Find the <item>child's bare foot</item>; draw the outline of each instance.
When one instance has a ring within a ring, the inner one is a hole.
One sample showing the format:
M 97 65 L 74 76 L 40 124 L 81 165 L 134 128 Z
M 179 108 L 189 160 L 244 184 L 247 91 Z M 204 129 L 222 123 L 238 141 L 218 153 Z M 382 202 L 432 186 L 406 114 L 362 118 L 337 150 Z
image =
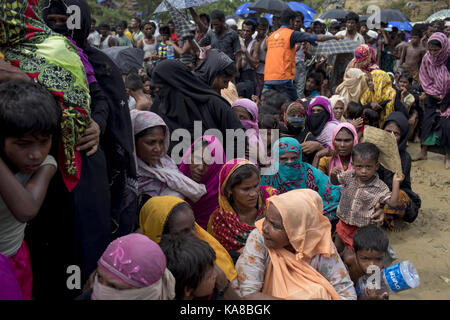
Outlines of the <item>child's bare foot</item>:
M 422 153 L 420 153 L 416 156 L 412 158 L 412 162 L 413 161 L 427 160 L 427 154 L 425 154 L 421 152 Z
M 445 169 L 450 169 L 450 158 L 447 158 L 445 161 Z

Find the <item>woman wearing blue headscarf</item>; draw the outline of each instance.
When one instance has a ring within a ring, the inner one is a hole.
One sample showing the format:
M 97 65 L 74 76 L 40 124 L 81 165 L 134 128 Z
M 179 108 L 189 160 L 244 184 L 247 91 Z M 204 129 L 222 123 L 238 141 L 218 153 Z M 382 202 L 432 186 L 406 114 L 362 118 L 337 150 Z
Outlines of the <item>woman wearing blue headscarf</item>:
M 286 137 L 280 139 L 278 144 L 273 147 L 272 155 L 276 153 L 278 146 L 279 158 L 279 165 L 278 172 L 273 175 L 262 176 L 261 181 L 261 185 L 267 185 L 277 189 L 280 194 L 296 189 L 302 189 L 309 188 L 319 193 L 323 201 L 324 215 L 329 218 L 331 222 L 338 221 L 335 212 L 339 204 L 341 187 L 337 185 L 332 184 L 328 176 L 318 169 L 302 161 L 302 150 L 298 141 L 294 138 Z

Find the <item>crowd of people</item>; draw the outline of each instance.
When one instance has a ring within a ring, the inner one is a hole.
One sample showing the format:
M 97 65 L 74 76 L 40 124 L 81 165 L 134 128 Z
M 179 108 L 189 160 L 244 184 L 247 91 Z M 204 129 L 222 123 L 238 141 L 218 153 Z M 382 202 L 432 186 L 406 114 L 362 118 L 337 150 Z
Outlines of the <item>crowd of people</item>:
M 272 26 L 265 18 L 232 20 L 219 11 L 198 15 L 193 8 L 189 9 L 195 28 L 175 29 L 179 22 L 173 19 L 166 24 L 132 18 L 130 22 L 96 23 L 85 0 L 3 1 L 0 21 L 0 107 L 0 299 L 160 300 L 317 299 L 387 299 L 387 292 L 372 289 L 358 290 L 357 281 L 373 266 L 383 269 L 397 259 L 385 230 L 399 230 L 416 219 L 422 202 L 411 183 L 411 162 L 426 159 L 429 146 L 445 149 L 445 167 L 450 168 L 450 19 L 415 25 L 410 33 L 382 26 L 372 31 L 354 12 L 328 25 L 318 20 L 306 29 L 303 14 L 289 9 L 274 17 Z M 380 147 L 363 139 L 369 125 L 391 133 L 396 139 L 402 170 L 394 173 L 380 164 Z M 104 50 L 114 46 L 131 47 L 144 51 L 142 67 L 123 69 Z M 313 54 L 319 42 L 344 40 L 357 42 L 355 52 L 324 56 Z M 67 6 L 80 6 L 81 27 L 74 28 L 67 24 Z M 413 141 L 421 142 L 421 154 L 410 156 L 406 146 Z M 69 268 L 79 267 L 79 279 L 69 286 Z M 179 144 L 180 128 L 190 136 Z M 243 145 L 234 133 L 244 132 Z

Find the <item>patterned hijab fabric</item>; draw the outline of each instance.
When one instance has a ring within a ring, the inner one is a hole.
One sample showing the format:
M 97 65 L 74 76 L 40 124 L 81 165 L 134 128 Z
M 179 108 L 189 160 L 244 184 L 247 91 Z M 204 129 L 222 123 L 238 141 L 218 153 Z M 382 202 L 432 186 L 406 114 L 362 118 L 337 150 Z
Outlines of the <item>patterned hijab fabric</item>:
M 450 41 L 446 35 L 440 32 L 436 32 L 429 38 L 428 43 L 433 40 L 437 40 L 441 44 L 442 48 L 436 56 L 433 56 L 428 52 L 424 55 L 420 69 L 419 75 L 421 84 L 425 92 L 430 95 L 437 95 L 442 99 L 444 98 L 450 89 L 450 74 L 446 66 L 446 63 L 450 55 L 450 47 L 449 43 Z
M 174 298 L 175 294 L 175 280 L 173 276 L 166 267 L 166 258 L 159 245 L 144 235 L 133 233 L 114 240 L 107 248 L 101 257 L 98 262 L 98 266 L 102 268 L 122 282 L 132 286 L 137 289 L 119 290 L 105 286 L 98 282 L 98 278 L 95 279 L 92 300 L 170 300 Z
M 219 208 L 216 209 L 210 218 L 208 226 L 208 232 L 213 236 L 228 250 L 238 250 L 244 246 L 249 234 L 256 227 L 240 221 L 239 216 L 234 209 L 228 199 L 225 193 L 225 187 L 229 179 L 236 170 L 243 166 L 248 165 L 254 166 L 256 165 L 245 159 L 234 159 L 227 162 L 223 167 L 219 176 Z M 272 187 L 265 186 L 261 186 L 258 202 L 258 210 L 256 220 L 262 219 L 265 215 L 265 202 L 267 198 L 277 193 Z
M 286 137 L 280 139 L 278 145 L 274 145 L 272 153 L 279 152 L 279 156 L 289 152 L 294 152 L 299 154 L 298 160 L 291 162 L 284 162 L 280 161 L 278 172 L 274 175 L 266 176 L 262 176 L 261 185 L 267 185 L 276 188 L 279 194 L 285 193 L 291 190 L 302 189 L 311 189 L 319 193 L 323 202 L 323 211 L 324 215 L 331 219 L 335 216 L 335 212 L 339 204 L 341 187 L 332 184 L 328 176 L 318 169 L 302 161 L 302 150 L 300 144 L 296 139 Z
M 392 86 L 392 82 L 390 77 L 385 71 L 381 70 L 376 70 L 371 72 L 372 77 L 374 86 L 374 91 L 367 89 L 361 98 L 361 104 L 366 105 L 373 102 L 376 102 L 380 103 L 385 101 L 390 100 L 383 109 L 380 114 L 380 127 L 385 119 L 390 113 L 394 112 L 394 107 L 396 94 L 396 90 Z
M 9 1 L 2 1 L 2 7 L 0 11 L 0 49 L 5 56 L 6 60 L 26 73 L 29 77 L 42 84 L 53 96 L 62 110 L 61 129 L 61 140 L 62 148 L 58 157 L 65 184 L 70 192 L 76 186 L 80 178 L 81 162 L 80 154 L 75 149 L 76 144 L 83 134 L 90 120 L 90 94 L 86 75 L 76 47 L 66 38 L 50 30 L 42 20 L 37 0 L 19 1 Z
M 376 54 L 374 48 L 369 45 L 365 44 L 357 47 L 355 51 L 355 58 L 348 64 L 347 70 L 351 68 L 360 68 L 363 72 L 368 73 L 372 72 L 374 70 L 378 70 L 379 68 L 376 61 Z

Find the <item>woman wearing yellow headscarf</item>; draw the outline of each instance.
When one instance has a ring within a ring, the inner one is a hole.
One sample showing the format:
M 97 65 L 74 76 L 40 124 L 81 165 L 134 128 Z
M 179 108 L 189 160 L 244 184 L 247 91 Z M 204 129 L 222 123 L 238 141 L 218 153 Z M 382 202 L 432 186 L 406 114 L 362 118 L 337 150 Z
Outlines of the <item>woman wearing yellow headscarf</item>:
M 396 90 L 392 86 L 391 78 L 385 71 L 381 70 L 375 70 L 371 72 L 373 84 L 373 87 L 369 86 L 362 96 L 360 101 L 363 106 L 368 104 L 375 103 L 375 108 L 379 108 L 377 111 L 381 110 L 380 117 L 380 126 L 382 125 L 386 117 L 391 113 L 395 111 L 394 104 L 395 104 Z M 377 104 L 387 101 L 390 100 L 384 108 Z
M 243 298 L 251 299 L 274 298 L 295 300 L 318 299 L 332 300 L 347 299 L 356 299 L 356 292 L 347 270 L 335 248 L 331 236 L 331 225 L 327 218 L 323 216 L 323 203 L 319 193 L 309 189 L 298 189 L 276 196 L 270 197 L 267 201 L 268 210 L 265 218 L 256 222 L 256 229 L 252 231 L 248 238 L 246 245 L 236 265 L 240 290 Z
M 142 208 L 140 212 L 140 227 L 145 235 L 158 244 L 161 242 L 161 235 L 169 233 L 195 232 L 195 235 L 200 239 L 207 242 L 213 249 L 216 254 L 216 264 L 225 274 L 228 280 L 231 282 L 236 279 L 237 275 L 233 262 L 230 256 L 223 246 L 212 236 L 195 222 L 194 214 L 188 203 L 178 197 L 172 196 L 157 196 L 148 200 Z M 186 215 L 173 215 L 174 209 L 185 209 Z M 177 223 L 170 222 L 177 217 Z M 189 208 L 192 217 L 188 214 Z M 180 208 L 182 206 L 185 208 Z

